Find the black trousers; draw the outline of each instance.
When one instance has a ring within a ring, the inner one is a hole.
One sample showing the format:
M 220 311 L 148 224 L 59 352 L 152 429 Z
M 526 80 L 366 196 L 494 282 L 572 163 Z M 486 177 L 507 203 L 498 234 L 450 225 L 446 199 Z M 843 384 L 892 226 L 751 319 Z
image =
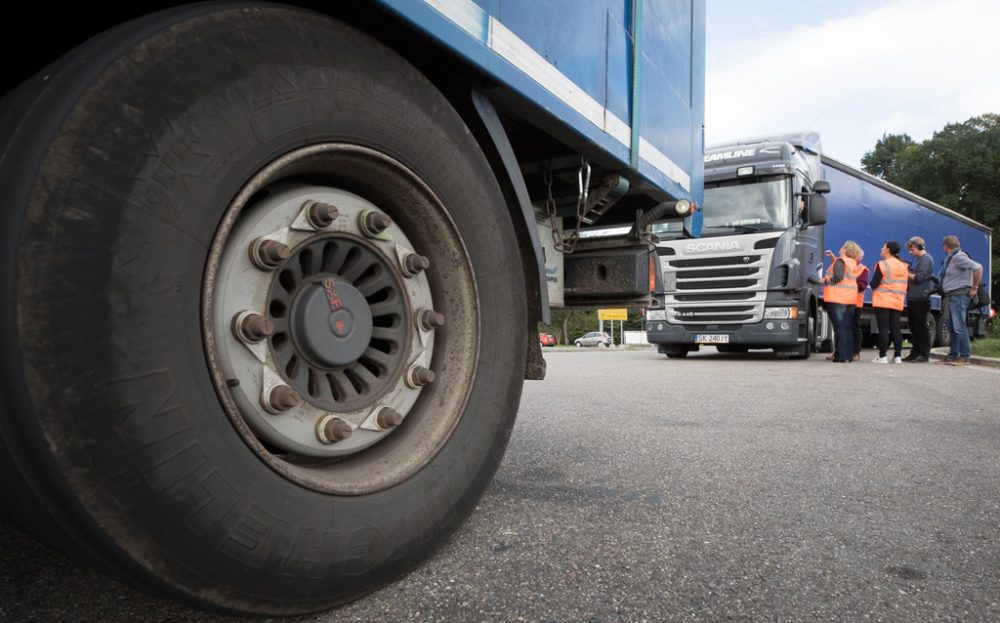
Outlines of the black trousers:
M 852 327 L 854 339 L 854 355 L 859 355 L 862 349 L 863 332 L 861 323 L 862 309 L 861 307 L 855 307 L 853 315 Z
M 887 354 L 891 336 L 895 357 L 901 357 L 902 350 L 901 311 L 899 310 L 883 308 L 874 308 L 878 331 L 878 336 L 879 356 L 884 358 Z
M 907 313 L 908 323 L 912 336 L 913 348 L 911 354 L 914 356 L 930 357 L 931 338 L 930 331 L 927 323 L 927 318 L 930 311 L 930 300 L 909 300 L 907 303 Z

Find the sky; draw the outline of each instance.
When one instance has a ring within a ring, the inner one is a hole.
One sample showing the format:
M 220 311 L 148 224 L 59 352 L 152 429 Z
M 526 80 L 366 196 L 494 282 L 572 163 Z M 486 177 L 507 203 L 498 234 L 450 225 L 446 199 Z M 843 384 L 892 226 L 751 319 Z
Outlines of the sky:
M 1000 113 L 1000 0 L 707 0 L 706 47 L 706 145 L 735 139 L 808 130 L 819 131 L 825 153 L 855 167 L 883 134 L 908 134 L 918 143 L 950 123 L 962 122 L 987 112 Z

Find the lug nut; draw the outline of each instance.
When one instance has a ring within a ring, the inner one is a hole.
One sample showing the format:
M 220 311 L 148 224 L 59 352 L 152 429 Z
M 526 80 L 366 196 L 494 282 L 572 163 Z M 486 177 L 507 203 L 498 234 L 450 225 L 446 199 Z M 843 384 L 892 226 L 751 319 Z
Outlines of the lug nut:
M 417 388 L 425 386 L 434 382 L 436 377 L 435 373 L 431 370 L 422 366 L 415 366 L 410 369 L 406 380 L 408 385 L 413 388 Z
M 300 405 L 302 400 L 300 395 L 287 385 L 279 385 L 272 388 L 268 393 L 263 405 L 271 413 L 278 414 Z
M 389 429 L 397 426 L 403 421 L 403 416 L 396 410 L 389 408 L 384 408 L 377 417 L 377 425 L 382 429 Z
M 414 253 L 410 253 L 405 256 L 402 261 L 402 270 L 406 276 L 411 277 L 428 268 L 430 264 L 429 260 L 424 256 Z
M 245 312 L 236 316 L 234 324 L 235 331 L 238 338 L 253 343 L 259 342 L 264 339 L 272 335 L 274 329 L 273 324 L 269 319 L 260 314 L 252 312 L 248 313 Z
M 308 207 L 306 215 L 310 224 L 319 229 L 325 228 L 332 224 L 339 215 L 339 211 L 337 207 L 330 204 L 317 201 L 311 201 L 306 203 Z
M 418 313 L 417 320 L 418 328 L 419 328 L 425 331 L 430 331 L 443 325 L 445 321 L 444 315 L 429 309 L 423 309 Z
M 287 245 L 271 239 L 258 238 L 250 245 L 250 257 L 253 263 L 259 268 L 263 270 L 272 270 L 290 257 L 290 251 Z
M 318 437 L 321 442 L 327 444 L 332 444 L 348 438 L 352 435 L 353 431 L 350 425 L 342 419 L 330 417 L 320 422 L 318 430 Z
M 375 211 L 369 210 L 361 213 L 359 220 L 359 226 L 366 237 L 376 237 L 383 233 L 392 223 L 392 221 L 387 215 Z

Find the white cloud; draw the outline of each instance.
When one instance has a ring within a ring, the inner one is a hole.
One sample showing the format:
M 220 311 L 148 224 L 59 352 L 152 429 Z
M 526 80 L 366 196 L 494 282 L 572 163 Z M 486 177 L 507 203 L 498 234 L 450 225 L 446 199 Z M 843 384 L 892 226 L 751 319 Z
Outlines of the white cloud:
M 925 0 L 896 0 L 867 13 L 846 18 L 831 19 L 813 26 L 779 29 L 765 37 L 727 43 L 729 50 L 712 56 L 714 66 L 708 66 L 706 105 L 706 139 L 709 144 L 727 139 L 807 129 L 820 131 L 827 152 L 854 165 L 883 133 L 907 132 L 916 140 L 923 140 L 946 124 L 988 112 L 1000 112 L 1000 72 L 996 59 L 1000 58 L 1000 2 L 993 0 L 955 0 L 948 2 Z

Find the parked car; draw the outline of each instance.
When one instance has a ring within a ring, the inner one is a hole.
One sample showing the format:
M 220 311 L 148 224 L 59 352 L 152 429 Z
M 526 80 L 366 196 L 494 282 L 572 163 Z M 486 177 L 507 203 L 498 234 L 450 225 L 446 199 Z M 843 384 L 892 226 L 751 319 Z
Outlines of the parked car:
M 551 334 L 547 333 L 539 332 L 539 339 L 541 346 L 545 347 L 546 346 L 554 347 L 557 343 L 556 337 Z
M 594 332 L 589 332 L 582 336 L 577 338 L 574 342 L 577 347 L 590 346 L 609 347 L 612 343 L 610 336 L 604 332 L 596 331 Z

